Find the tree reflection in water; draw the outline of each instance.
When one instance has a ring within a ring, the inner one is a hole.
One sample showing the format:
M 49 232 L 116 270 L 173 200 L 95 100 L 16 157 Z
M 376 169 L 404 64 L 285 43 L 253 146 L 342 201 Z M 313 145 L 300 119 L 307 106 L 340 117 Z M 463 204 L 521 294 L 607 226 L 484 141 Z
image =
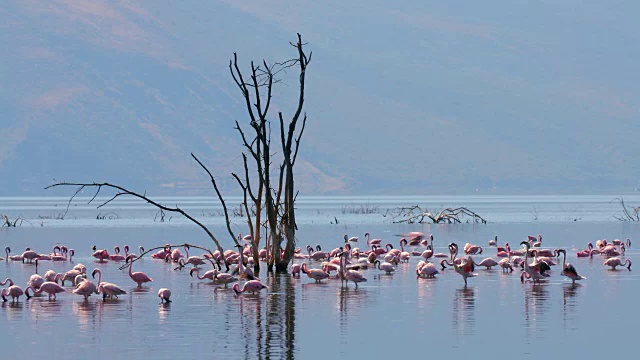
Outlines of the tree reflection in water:
M 277 274 L 267 273 L 267 282 L 270 291 L 253 295 L 246 293 L 238 296 L 239 300 L 243 338 L 245 344 L 244 357 L 248 359 L 273 359 L 278 358 L 293 359 L 295 354 L 295 289 L 291 281 L 291 277 L 285 274 Z

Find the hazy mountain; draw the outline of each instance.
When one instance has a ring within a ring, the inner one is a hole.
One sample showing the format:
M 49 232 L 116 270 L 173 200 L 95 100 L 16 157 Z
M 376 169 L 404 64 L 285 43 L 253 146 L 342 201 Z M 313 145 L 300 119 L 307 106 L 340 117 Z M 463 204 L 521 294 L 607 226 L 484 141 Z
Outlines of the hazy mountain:
M 409 1 L 398 4 L 380 1 L 357 3 L 298 1 L 171 1 L 24 0 L 7 2 L 0 9 L 0 80 L 0 195 L 59 195 L 41 190 L 54 180 L 109 181 L 135 189 L 167 194 L 210 193 L 207 178 L 190 157 L 191 151 L 201 157 L 230 193 L 235 187 L 228 173 L 241 170 L 240 142 L 233 121 L 247 122 L 246 112 L 228 70 L 229 61 L 236 51 L 245 70 L 251 61 L 278 61 L 296 56 L 289 44 L 299 31 L 314 55 L 308 71 L 307 112 L 309 120 L 297 170 L 298 182 L 303 194 L 340 193 L 380 194 L 385 193 L 547 192 L 633 191 L 640 173 L 635 156 L 640 151 L 638 119 L 640 34 L 635 16 L 640 6 L 632 1 L 590 5 L 579 1 L 490 3 Z M 291 115 L 297 84 L 291 72 L 275 93 L 275 109 Z

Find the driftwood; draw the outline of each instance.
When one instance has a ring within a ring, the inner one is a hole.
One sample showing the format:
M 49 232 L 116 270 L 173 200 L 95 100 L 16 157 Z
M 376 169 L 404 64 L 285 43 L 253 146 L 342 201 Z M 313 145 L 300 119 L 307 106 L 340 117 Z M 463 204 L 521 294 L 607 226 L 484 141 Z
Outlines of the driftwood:
M 417 205 L 406 207 L 402 207 L 387 211 L 383 216 L 385 217 L 390 216 L 392 223 L 424 223 L 430 221 L 434 223 L 462 223 L 465 217 L 470 217 L 472 222 L 487 224 L 486 220 L 476 213 L 464 207 L 450 208 L 446 208 L 436 213 L 431 213 L 427 208 L 423 209 Z

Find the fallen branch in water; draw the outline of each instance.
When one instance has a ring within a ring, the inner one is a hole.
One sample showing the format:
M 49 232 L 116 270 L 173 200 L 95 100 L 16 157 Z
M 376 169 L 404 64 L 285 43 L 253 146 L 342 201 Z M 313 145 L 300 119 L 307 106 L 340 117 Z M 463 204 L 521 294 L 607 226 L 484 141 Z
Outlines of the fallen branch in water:
M 446 208 L 436 213 L 432 213 L 427 209 L 423 209 L 417 205 L 406 207 L 402 207 L 387 211 L 383 216 L 390 216 L 393 223 L 424 223 L 430 221 L 434 223 L 462 223 L 462 220 L 466 217 L 470 217 L 473 222 L 487 224 L 486 220 L 476 213 L 464 207 L 452 208 Z

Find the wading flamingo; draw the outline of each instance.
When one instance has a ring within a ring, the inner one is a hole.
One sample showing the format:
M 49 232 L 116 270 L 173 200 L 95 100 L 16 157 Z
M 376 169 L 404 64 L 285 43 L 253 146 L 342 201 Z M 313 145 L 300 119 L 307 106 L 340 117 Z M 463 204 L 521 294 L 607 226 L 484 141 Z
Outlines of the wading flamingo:
M 171 292 L 169 289 L 165 288 L 161 288 L 158 292 L 158 296 L 161 300 L 161 303 L 166 302 L 166 303 L 170 303 L 171 302 L 170 298 L 171 294 Z
M 103 302 L 107 297 L 112 298 L 116 298 L 120 295 L 126 294 L 126 291 L 117 285 L 109 282 L 101 282 L 102 275 L 101 270 L 96 268 L 92 273 L 92 277 L 95 278 L 95 274 L 98 273 L 98 284 L 96 285 L 97 289 L 96 293 L 103 295 Z
M 383 271 L 388 275 L 390 275 L 397 270 L 395 268 L 391 263 L 384 261 L 386 262 L 381 263 L 380 260 L 375 260 L 374 264 L 378 269 L 379 270 Z
M 309 278 L 314 279 L 316 283 L 318 283 L 322 280 L 326 279 L 330 277 L 330 275 L 321 269 L 308 269 L 307 265 L 306 263 L 302 263 L 301 267 L 301 271 L 306 274 Z
M 6 296 L 8 296 L 12 297 L 12 301 L 15 302 L 19 301 L 19 297 L 23 295 L 25 293 L 24 292 L 20 286 L 16 285 L 12 285 L 7 288 L 2 289 L 0 293 L 0 298 L 1 296 L 4 302 L 6 302 L 7 301 Z
M 362 273 L 356 270 L 346 268 L 346 261 L 347 255 L 344 251 L 340 256 L 342 261 L 341 260 L 340 267 L 339 276 L 341 279 L 341 281 L 345 281 L 345 283 L 348 287 L 348 282 L 351 281 L 356 285 L 356 288 L 358 288 L 358 283 L 362 282 L 366 282 L 367 280 Z
M 417 277 L 434 278 L 435 278 L 435 275 L 439 273 L 439 272 L 434 264 L 427 262 L 421 260 L 417 265 L 416 267 L 416 271 Z
M 113 261 L 122 261 L 126 260 L 125 256 L 121 255 L 120 254 L 120 248 L 119 246 L 115 246 L 114 249 L 115 254 L 113 255 L 109 255 L 109 259 Z
M 126 261 L 128 264 L 130 261 L 129 270 L 129 275 L 132 280 L 138 284 L 138 287 L 142 287 L 142 284 L 147 282 L 151 282 L 154 280 L 153 279 L 149 277 L 143 272 L 132 272 L 132 266 L 133 258 L 130 254 Z
M 89 296 L 94 293 L 97 293 L 97 288 L 94 283 L 87 279 L 82 277 L 82 275 L 78 275 L 74 281 L 77 284 L 75 289 L 71 292 L 78 295 L 84 296 L 85 301 L 87 301 Z
M 566 250 L 562 249 L 555 249 L 558 254 L 562 253 L 563 255 L 563 259 L 562 270 L 561 274 L 571 279 L 574 284 L 576 280 L 580 280 L 585 279 L 584 277 L 578 274 L 576 269 L 575 268 L 572 264 L 566 263 Z
M 34 290 L 34 296 L 40 295 L 42 292 L 46 292 L 50 301 L 52 296 L 55 301 L 56 298 L 56 294 L 66 291 L 63 287 L 54 282 L 43 282 L 38 289 L 34 289 L 32 286 L 28 286 L 25 290 L 25 294 L 28 300 L 31 296 L 29 294 L 29 290 Z
M 238 294 L 246 292 L 250 292 L 253 294 L 257 293 L 255 292 L 259 292 L 263 289 L 268 289 L 267 285 L 262 284 L 260 280 L 250 280 L 246 282 L 245 282 L 241 288 L 238 283 L 235 283 L 232 288 L 236 294 Z
M 615 258 L 610 258 L 605 261 L 604 264 L 606 266 L 610 266 L 612 270 L 616 270 L 616 267 L 619 266 L 623 267 L 627 265 L 628 262 L 628 266 L 627 267 L 630 272 L 631 268 L 630 270 L 632 264 L 630 260 L 626 259 L 623 263 L 620 258 L 614 257 Z
M 526 249 L 525 254 L 524 265 L 524 269 L 521 275 L 521 281 L 524 281 L 525 277 L 532 279 L 534 283 L 539 281 L 549 276 L 550 275 L 545 272 L 551 269 L 546 263 L 542 262 L 536 262 L 535 259 L 533 263 L 529 264 L 528 259 L 529 255 L 529 251 L 530 245 L 528 241 L 522 241 L 520 245 L 525 245 Z

